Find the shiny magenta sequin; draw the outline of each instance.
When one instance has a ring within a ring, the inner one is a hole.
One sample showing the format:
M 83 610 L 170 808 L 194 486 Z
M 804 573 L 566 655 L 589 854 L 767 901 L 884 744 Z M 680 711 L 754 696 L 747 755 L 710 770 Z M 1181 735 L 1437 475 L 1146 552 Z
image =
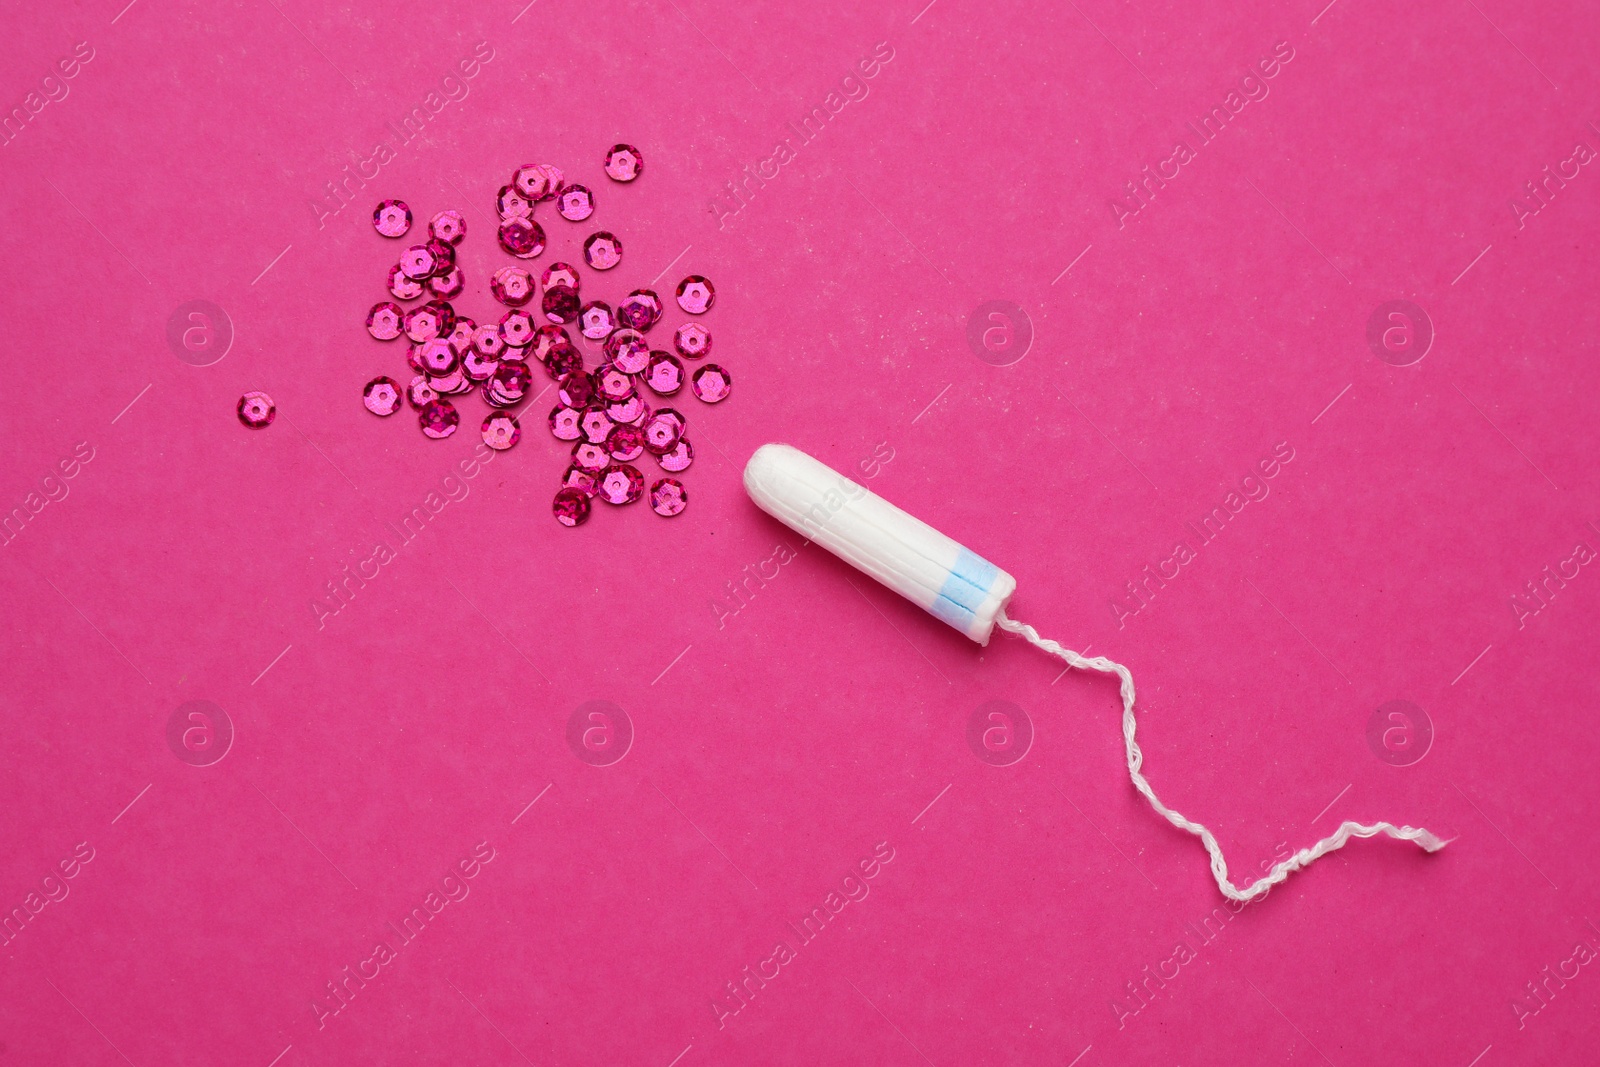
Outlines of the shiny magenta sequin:
M 448 298 L 456 296 L 463 290 L 465 281 L 464 272 L 457 266 L 452 266 L 448 271 L 436 274 L 429 279 L 428 286 L 437 296 Z
M 657 456 L 657 460 L 662 469 L 671 472 L 680 472 L 686 469 L 692 464 L 694 455 L 692 445 L 688 438 L 682 437 L 671 451 Z
M 533 319 L 524 311 L 514 310 L 503 315 L 498 326 L 502 338 L 508 346 L 521 347 L 530 343 L 533 338 L 535 329 Z
M 458 316 L 447 338 L 452 348 L 458 356 L 463 356 L 472 349 L 473 338 L 477 327 L 475 320 L 462 316 Z
M 650 330 L 660 319 L 663 311 L 661 302 L 656 293 L 650 290 L 639 289 L 632 292 L 617 306 L 617 317 L 623 326 L 642 332 Z
M 682 483 L 673 478 L 663 478 L 656 481 L 650 488 L 650 506 L 657 514 L 667 517 L 675 516 L 683 511 L 687 504 L 687 493 Z
M 594 340 L 602 340 L 615 330 L 617 320 L 609 305 L 601 301 L 591 301 L 583 306 L 578 317 L 580 330 L 585 337 Z
M 584 437 L 580 422 L 583 413 L 581 409 L 565 406 L 558 406 L 552 410 L 549 419 L 552 435 L 562 441 L 576 441 Z
M 669 408 L 664 408 L 655 412 L 644 424 L 645 446 L 651 453 L 660 456 L 669 453 L 674 450 L 683 436 L 687 424 L 679 413 Z
M 380 340 L 393 340 L 401 335 L 405 313 L 399 305 L 388 301 L 374 304 L 367 317 L 366 328 L 373 337 Z
M 438 308 L 432 304 L 424 304 L 409 310 L 404 317 L 404 329 L 408 338 L 417 343 L 423 343 L 440 337 L 444 332 L 443 319 Z
M 502 398 L 514 403 L 523 399 L 532 381 L 531 373 L 525 363 L 504 362 L 495 372 L 489 381 L 493 388 Z
M 562 489 L 572 489 L 581 492 L 588 497 L 592 497 L 596 494 L 598 487 L 598 477 L 597 472 L 584 469 L 575 465 L 570 465 L 563 475 L 561 485 Z
M 443 338 L 435 338 L 420 344 L 417 355 L 422 367 L 430 376 L 437 377 L 449 374 L 455 369 L 458 363 L 458 357 L 449 342 Z
M 589 375 L 580 372 L 565 375 L 558 381 L 557 394 L 560 403 L 568 407 L 582 408 L 587 406 L 596 393 L 594 383 Z
M 534 203 L 520 194 L 513 185 L 502 186 L 497 195 L 497 212 L 501 220 L 518 217 L 527 218 L 532 216 L 534 209 Z
M 458 211 L 450 209 L 438 213 L 430 220 L 429 227 L 430 233 L 433 238 L 453 245 L 459 243 L 465 235 L 466 227 L 464 216 Z
M 421 282 L 406 275 L 400 266 L 396 264 L 390 268 L 388 276 L 388 287 L 391 293 L 399 300 L 412 300 L 421 297 L 426 290 L 425 285 Z
M 519 307 L 529 302 L 535 294 L 535 287 L 533 277 L 525 268 L 514 266 L 505 266 L 496 271 L 490 281 L 490 291 L 495 300 L 510 307 Z
M 615 425 L 601 406 L 589 406 L 584 412 L 580 420 L 580 425 L 586 441 L 597 444 L 605 443 Z
M 655 351 L 650 354 L 649 362 L 644 372 L 644 383 L 657 395 L 668 396 L 673 395 L 681 389 L 684 379 L 684 368 L 681 362 L 673 355 L 664 351 Z
M 425 374 L 418 374 L 411 381 L 407 388 L 407 399 L 413 409 L 420 411 L 434 401 L 439 399 L 439 395 Z
M 563 171 L 559 168 L 550 164 L 540 164 L 539 167 L 546 177 L 546 190 L 544 194 L 536 199 L 540 202 L 556 198 L 566 187 L 566 183 Z
M 242 395 L 237 405 L 237 417 L 246 427 L 261 428 L 268 426 L 274 421 L 276 413 L 275 405 L 267 393 L 259 391 L 251 391 Z
M 684 311 L 693 314 L 703 314 L 711 308 L 715 299 L 715 291 L 710 281 L 702 276 L 692 275 L 682 279 L 676 291 L 676 298 L 679 305 Z
M 554 380 L 559 380 L 566 375 L 583 370 L 583 356 L 571 342 L 557 342 L 546 354 L 544 365 L 548 375 Z
M 567 220 L 576 222 L 583 221 L 591 216 L 595 208 L 593 195 L 588 188 L 575 184 L 567 187 L 559 196 L 558 211 Z
M 648 344 L 644 337 L 636 331 L 629 329 L 619 329 L 606 338 L 603 349 L 609 361 L 618 369 L 627 374 L 636 374 L 642 372 L 648 364 L 650 354 Z
M 679 355 L 686 359 L 697 360 L 705 357 L 710 353 L 712 346 L 712 338 L 710 332 L 699 323 L 691 322 L 680 326 L 674 334 L 674 346 Z
M 642 430 L 636 427 L 627 425 L 616 425 L 609 433 L 605 442 L 607 450 L 612 459 L 621 462 L 636 460 L 644 452 L 644 438 Z
M 363 390 L 363 403 L 371 413 L 381 416 L 389 416 L 400 410 L 403 402 L 398 383 L 386 376 L 379 376 L 370 381 Z
M 470 382 L 483 382 L 493 375 L 499 366 L 499 361 L 484 356 L 474 348 L 462 355 L 460 370 Z
M 449 437 L 455 432 L 460 420 L 459 414 L 451 402 L 443 399 L 436 399 L 425 406 L 419 414 L 419 423 L 424 434 L 432 439 L 441 439 Z
M 541 302 L 541 309 L 545 318 L 552 324 L 566 324 L 574 321 L 580 313 L 580 299 L 577 290 L 564 286 L 557 285 L 546 289 Z
M 608 177 L 617 182 L 631 182 L 641 174 L 643 169 L 643 159 L 638 149 L 633 146 L 625 144 L 617 144 L 605 155 L 604 170 Z
M 568 346 L 572 344 L 570 336 L 565 329 L 557 325 L 545 325 L 539 327 L 535 333 L 529 349 L 530 357 L 543 364 L 551 348 L 559 344 Z
M 590 512 L 590 497 L 578 489 L 564 488 L 556 492 L 553 503 L 553 513 L 557 521 L 565 526 L 574 527 L 580 525 L 588 519 Z
M 706 364 L 695 371 L 691 381 L 691 388 L 696 397 L 705 403 L 718 403 L 727 397 L 731 390 L 731 378 L 725 370 L 716 364 Z
M 472 343 L 474 350 L 486 359 L 499 359 L 507 346 L 498 326 L 493 324 L 485 324 L 476 327 L 473 332 Z
M 594 377 L 599 391 L 606 400 L 617 401 L 628 399 L 637 393 L 631 376 L 610 364 L 605 364 L 596 370 Z
M 436 264 L 435 257 L 426 245 L 415 245 L 406 249 L 400 256 L 399 263 L 402 272 L 408 277 L 418 281 L 424 281 L 433 274 Z
M 605 407 L 606 414 L 615 423 L 642 426 L 644 421 L 651 413 L 651 409 L 644 399 L 635 393 L 625 399 L 609 401 Z
M 517 419 L 511 415 L 503 412 L 498 412 L 487 415 L 481 426 L 481 433 L 484 443 L 492 449 L 503 451 L 513 447 L 520 439 L 520 425 Z
M 473 384 L 458 366 L 457 368 L 444 375 L 430 376 L 430 383 L 440 395 L 458 395 L 471 391 Z
M 390 238 L 400 238 L 408 232 L 412 222 L 412 214 L 408 206 L 400 200 L 391 199 L 382 201 L 374 211 L 373 226 L 380 235 Z
M 549 177 L 541 166 L 536 164 L 528 164 L 519 168 L 513 176 L 511 184 L 521 196 L 530 201 L 536 202 L 546 198 L 550 183 Z
M 536 257 L 542 253 L 545 247 L 546 239 L 543 229 L 537 222 L 525 217 L 513 217 L 503 220 L 498 232 L 499 243 L 505 251 L 521 259 L 528 259 Z
M 608 454 L 603 445 L 587 441 L 583 441 L 575 445 L 572 451 L 573 464 L 581 469 L 591 471 L 599 471 L 604 469 L 610 462 Z
M 545 269 L 541 277 L 541 284 L 546 288 L 557 286 L 564 286 L 577 290 L 581 289 L 580 276 L 575 268 L 564 262 L 555 262 Z
M 645 482 L 643 474 L 629 463 L 617 463 L 607 466 L 601 473 L 598 486 L 598 497 L 613 505 L 623 505 L 635 502 L 643 495 Z
M 589 266 L 597 270 L 609 270 L 618 265 L 622 256 L 622 246 L 620 240 L 614 235 L 605 231 L 599 231 L 587 238 L 583 246 L 584 257 Z
M 453 246 L 436 238 L 430 238 L 425 247 L 434 258 L 433 276 L 437 276 L 446 272 L 455 265 L 455 251 Z

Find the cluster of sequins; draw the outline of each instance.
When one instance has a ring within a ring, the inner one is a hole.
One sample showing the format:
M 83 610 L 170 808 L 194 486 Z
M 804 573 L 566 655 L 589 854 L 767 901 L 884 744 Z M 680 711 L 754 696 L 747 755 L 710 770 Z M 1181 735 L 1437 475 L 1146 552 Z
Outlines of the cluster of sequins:
M 480 428 L 485 444 L 502 451 L 518 442 L 522 429 L 514 411 L 532 395 L 532 364 L 541 365 L 556 387 L 558 402 L 548 419 L 554 437 L 572 443 L 572 459 L 553 501 L 553 516 L 566 527 L 586 522 L 594 498 L 620 506 L 645 496 L 645 477 L 634 463 L 648 452 L 669 475 L 683 472 L 694 460 L 685 417 L 671 408 L 654 409 L 644 396 L 672 397 L 687 385 L 699 401 L 716 404 L 730 395 L 731 377 L 721 366 L 706 362 L 689 374 L 683 361 L 703 361 L 712 350 L 711 332 L 695 321 L 677 327 L 672 352 L 651 348 L 647 335 L 663 316 L 663 303 L 652 289 L 636 289 L 615 304 L 583 297 L 581 275 L 575 266 L 553 261 L 538 278 L 521 265 L 498 268 L 488 283 L 494 299 L 507 309 L 496 322 L 481 325 L 456 313 L 450 302 L 465 286 L 454 250 L 465 235 L 465 221 L 458 211 L 444 211 L 430 219 L 428 242 L 408 247 L 387 276 L 393 300 L 377 303 L 367 315 L 367 330 L 380 341 L 407 337 L 412 379 L 404 391 L 394 379 L 380 375 L 365 386 L 364 403 L 376 416 L 394 415 L 409 401 L 426 436 L 442 440 L 455 432 L 461 417 L 450 397 L 478 390 L 491 409 Z M 498 243 L 505 252 L 523 261 L 543 254 L 548 241 L 534 211 L 547 200 L 566 221 L 583 222 L 596 210 L 592 192 L 547 163 L 521 166 L 497 195 Z M 582 256 L 589 269 L 606 272 L 621 264 L 622 242 L 612 233 L 599 229 L 582 241 Z M 716 292 L 708 279 L 692 274 L 678 284 L 675 300 L 684 312 L 698 317 L 711 309 Z M 684 511 L 688 495 L 678 479 L 662 476 L 649 487 L 649 503 L 657 513 L 669 517 Z M 643 158 L 635 147 L 617 144 L 607 155 L 603 170 L 615 182 L 631 182 L 643 172 Z M 409 231 L 413 216 L 405 203 L 387 199 L 374 212 L 374 228 L 384 237 L 399 238 Z M 604 361 L 590 372 L 567 327 L 600 346 Z M 408 310 L 399 304 L 426 297 Z

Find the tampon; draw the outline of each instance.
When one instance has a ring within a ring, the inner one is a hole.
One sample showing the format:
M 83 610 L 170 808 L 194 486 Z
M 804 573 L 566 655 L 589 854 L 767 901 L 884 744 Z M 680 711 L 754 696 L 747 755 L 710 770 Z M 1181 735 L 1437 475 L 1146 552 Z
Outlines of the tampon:
M 767 444 L 758 449 L 747 464 L 743 483 L 754 502 L 766 512 L 982 645 L 987 645 L 997 617 L 1016 590 L 1014 578 L 960 544 L 805 453 L 786 444 Z
M 1163 804 L 1142 772 L 1144 756 L 1136 741 L 1135 688 L 1127 667 L 1102 656 L 1088 657 L 1041 636 L 1034 627 L 1007 617 L 1005 609 L 1017 586 L 1013 577 L 948 537 L 803 452 L 783 443 L 759 447 L 745 467 L 744 484 L 753 501 L 764 511 L 984 646 L 996 625 L 1075 668 L 1116 675 L 1120 684 L 1127 769 L 1134 788 L 1173 826 L 1199 838 L 1210 857 L 1210 870 L 1223 895 L 1243 903 L 1262 896 L 1296 871 L 1354 839 L 1382 835 L 1411 842 L 1431 853 L 1448 843 L 1427 829 L 1384 822 L 1343 821 L 1333 834 L 1272 865 L 1261 878 L 1240 888 L 1231 882 L 1223 853 L 1211 830 Z

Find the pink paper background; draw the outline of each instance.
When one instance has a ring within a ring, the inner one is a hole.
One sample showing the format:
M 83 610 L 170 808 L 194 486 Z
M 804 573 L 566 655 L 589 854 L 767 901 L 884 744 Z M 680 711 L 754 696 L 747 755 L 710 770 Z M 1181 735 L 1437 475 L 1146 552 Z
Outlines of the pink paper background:
M 1600 978 L 1573 950 L 1597 944 L 1595 658 L 1600 579 L 1588 566 L 1523 619 L 1511 598 L 1600 536 L 1595 295 L 1600 173 L 1591 163 L 1520 222 L 1510 202 L 1582 143 L 1600 149 L 1597 15 L 1584 3 L 994 4 L 551 4 L 94 3 L 7 7 L 0 107 L 63 87 L 0 149 L 7 344 L 0 511 L 50 500 L 2 548 L 7 772 L 0 781 L 0 909 L 19 909 L 81 841 L 94 856 L 0 948 L 0 1064 L 883 1064 L 1594 1063 Z M 586 280 L 601 297 L 700 271 L 720 287 L 708 324 L 736 386 L 718 409 L 681 397 L 698 450 L 684 516 L 609 510 L 572 532 L 548 514 L 564 451 L 531 408 L 520 446 L 464 479 L 482 403 L 445 444 L 362 410 L 360 384 L 404 362 L 360 328 L 399 249 L 367 221 L 379 198 L 467 213 L 465 314 L 487 317 L 493 190 L 526 161 L 552 161 L 597 191 L 599 212 L 581 227 L 542 211 L 556 260 L 601 225 L 624 238 L 623 267 Z M 1194 932 L 1221 902 L 1197 843 L 1160 823 L 1127 784 L 1113 683 L 1072 673 L 1008 637 L 982 650 L 758 514 L 738 483 L 743 459 L 767 440 L 789 440 L 844 470 L 878 454 L 871 487 L 1017 575 L 1016 614 L 1063 641 L 1129 663 L 1140 686 L 1147 773 L 1167 801 L 1214 828 L 1237 873 L 1325 835 L 1344 817 L 1422 824 L 1458 838 L 1436 857 L 1399 842 L 1356 842 L 1203 937 Z M 1294 57 L 1138 214 L 1119 225 L 1112 201 L 1282 41 Z M 1136 614 L 1119 619 L 1111 603 L 1283 441 L 1294 460 Z M 494 860 L 334 1016 L 311 1007 L 482 841 Z M 310 604 L 432 491 L 448 504 L 320 628 Z M 568 717 L 593 698 L 623 707 L 637 736 L 622 762 L 593 767 L 568 747 Z M 188 766 L 165 739 L 174 708 L 198 698 L 223 707 L 237 734 L 220 763 Z M 196 368 L 168 348 L 168 316 L 193 298 L 220 305 L 236 334 L 224 359 Z M 1390 299 L 1415 303 L 1438 335 L 1419 363 L 1391 367 L 1366 343 L 1368 317 Z M 1388 766 L 1366 741 L 1373 710 L 1397 698 L 1424 708 L 1436 737 L 1420 763 Z M 994 767 L 968 747 L 968 720 L 989 699 L 1017 704 L 1037 734 L 1021 761 Z M 433 91 L 444 106 L 339 212 L 311 206 Z M 1023 308 L 1035 336 L 1019 362 L 993 367 L 968 347 L 968 318 L 992 299 Z M 789 929 L 882 842 L 894 857 L 810 944 Z M 711 1005 L 783 940 L 797 952 L 736 1014 Z M 598 169 L 615 140 L 640 145 L 647 173 L 623 188 Z M 232 408 L 246 389 L 271 392 L 281 415 L 269 430 L 242 429 Z M 838 111 L 809 143 L 787 128 L 838 91 Z M 1146 979 L 1183 938 L 1195 954 L 1160 988 Z M 94 54 L 69 81 L 42 83 L 80 41 Z M 493 56 L 468 81 L 440 86 L 480 41 Z M 893 58 L 846 88 L 840 80 L 876 47 Z M 785 136 L 799 147 L 775 174 L 764 162 Z M 45 484 L 78 444 L 93 460 Z

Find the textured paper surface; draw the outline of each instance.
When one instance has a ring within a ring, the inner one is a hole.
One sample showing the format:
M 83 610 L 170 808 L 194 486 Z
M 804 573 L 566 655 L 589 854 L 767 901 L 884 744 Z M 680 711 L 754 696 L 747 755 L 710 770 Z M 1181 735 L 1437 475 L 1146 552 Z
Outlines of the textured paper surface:
M 1597 211 L 1597 18 L 1583 3 L 1131 5 L 843 4 L 342 5 L 114 3 L 9 10 L 0 74 L 8 368 L 0 417 L 7 774 L 0 775 L 0 906 L 13 916 L 0 952 L 0 1041 L 13 1064 L 670 1064 L 1591 1063 L 1596 1042 L 1595 733 Z M 519 446 L 467 475 L 481 402 L 446 444 L 361 408 L 360 385 L 404 361 L 360 326 L 400 248 L 369 226 L 378 199 L 467 213 L 465 313 L 488 316 L 492 194 L 518 163 L 552 161 L 597 192 L 589 225 L 542 214 L 558 259 L 601 226 L 623 237 L 625 258 L 596 296 L 702 272 L 719 286 L 708 324 L 735 389 L 716 409 L 680 397 L 698 453 L 682 517 L 608 509 L 574 532 L 548 513 L 564 458 L 533 405 Z M 1147 773 L 1171 805 L 1214 828 L 1240 878 L 1350 818 L 1421 824 L 1458 839 L 1435 857 L 1395 842 L 1356 842 L 1235 916 L 1221 908 L 1198 845 L 1153 817 L 1125 780 L 1114 683 L 1071 674 L 1010 637 L 982 650 L 758 513 L 738 482 L 744 458 L 767 440 L 796 443 L 1017 576 L 1016 614 L 1055 638 L 1129 664 L 1139 685 Z M 645 176 L 622 188 L 599 172 L 616 140 L 644 151 Z M 250 388 L 276 398 L 278 422 L 249 432 L 232 409 Z M 418 507 L 428 518 L 405 543 L 392 530 Z

